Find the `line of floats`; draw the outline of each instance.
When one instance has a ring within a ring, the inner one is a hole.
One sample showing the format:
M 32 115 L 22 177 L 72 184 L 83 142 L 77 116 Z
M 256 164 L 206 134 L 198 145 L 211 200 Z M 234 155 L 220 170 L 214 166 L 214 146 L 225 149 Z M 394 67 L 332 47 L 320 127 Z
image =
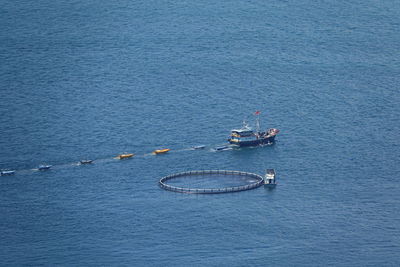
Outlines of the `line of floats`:
M 126 159 L 131 158 L 136 155 L 132 153 L 128 153 L 124 154 L 121 154 L 116 157 L 116 159 Z M 152 154 L 156 155 L 160 154 L 164 154 L 170 151 L 170 149 L 158 149 L 153 151 Z M 82 161 L 79 163 L 84 164 L 88 164 L 93 162 L 91 160 L 87 160 L 83 163 Z
M 235 129 L 231 130 L 231 136 L 228 140 L 232 145 L 241 147 L 244 146 L 255 146 L 272 145 L 274 141 L 275 137 L 279 132 L 279 130 L 274 128 L 269 129 L 265 132 L 260 132 L 260 125 L 258 116 L 261 112 L 257 110 L 254 114 L 256 117 L 256 123 L 257 129 L 255 132 L 244 120 L 242 129 Z M 131 153 L 123 153 L 125 154 L 120 154 L 115 158 L 120 160 L 132 158 L 135 154 Z M 51 169 L 52 165 L 43 164 L 38 166 L 35 170 L 44 171 Z M 6 170 L 0 170 L 0 176 L 7 175 L 13 175 L 17 171 L 8 169 Z M 158 149 L 151 152 L 155 155 L 164 154 L 171 150 L 167 148 L 162 149 Z M 214 148 L 214 151 L 221 151 L 233 149 L 228 145 L 224 145 L 222 146 L 218 146 Z M 83 159 L 77 164 L 84 165 L 93 163 L 93 160 L 89 159 Z M 198 145 L 191 148 L 192 150 L 203 149 L 207 146 L 203 145 Z
M 128 159 L 133 157 L 136 155 L 133 153 L 124 153 L 116 156 L 114 159 L 125 160 L 123 159 Z M 50 170 L 53 166 L 54 165 L 42 164 L 36 168 L 32 170 L 43 171 Z M 151 154 L 155 155 L 159 155 L 168 153 L 172 149 L 166 148 L 162 149 L 160 149 L 154 150 Z M 16 170 L 4 169 L 0 171 L 0 176 L 14 175 L 16 172 Z M 88 159 L 83 159 L 78 162 L 78 165 L 87 165 L 91 164 L 95 161 L 94 160 Z M 212 149 L 215 151 L 220 151 L 229 150 L 232 148 L 229 146 L 219 146 Z M 204 149 L 207 147 L 204 145 L 197 145 L 199 146 L 194 146 L 189 149 L 191 150 L 199 150 Z

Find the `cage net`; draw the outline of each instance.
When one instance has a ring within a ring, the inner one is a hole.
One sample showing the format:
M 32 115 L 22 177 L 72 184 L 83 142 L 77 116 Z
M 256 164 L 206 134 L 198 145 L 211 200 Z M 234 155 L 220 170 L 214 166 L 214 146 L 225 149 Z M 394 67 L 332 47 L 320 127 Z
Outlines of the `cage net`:
M 241 191 L 252 189 L 261 185 L 263 181 L 262 177 L 256 174 L 244 172 L 217 170 L 213 170 L 209 171 L 194 171 L 176 174 L 164 177 L 160 181 L 161 187 L 167 190 L 179 192 L 194 193 L 219 193 Z

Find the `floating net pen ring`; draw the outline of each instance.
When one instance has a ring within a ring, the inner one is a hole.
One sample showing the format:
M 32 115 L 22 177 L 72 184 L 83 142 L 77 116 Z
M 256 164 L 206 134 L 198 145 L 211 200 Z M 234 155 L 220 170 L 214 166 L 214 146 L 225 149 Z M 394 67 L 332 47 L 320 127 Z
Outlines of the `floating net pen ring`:
M 263 177 L 257 174 L 247 172 L 224 170 L 200 170 L 196 171 L 191 171 L 178 173 L 166 176 L 160 179 L 159 182 L 160 187 L 166 190 L 180 193 L 203 194 L 210 194 L 225 193 L 238 192 L 253 189 L 261 186 L 264 182 Z M 201 178 L 194 180 L 190 178 Z M 196 181 L 194 183 L 190 181 Z

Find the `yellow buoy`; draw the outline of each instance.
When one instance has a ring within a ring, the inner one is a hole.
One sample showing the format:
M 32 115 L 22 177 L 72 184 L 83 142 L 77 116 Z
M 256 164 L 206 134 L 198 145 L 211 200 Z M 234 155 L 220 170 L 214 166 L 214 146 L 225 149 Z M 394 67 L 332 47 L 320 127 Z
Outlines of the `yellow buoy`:
M 166 153 L 171 150 L 169 149 L 161 149 L 153 151 L 154 154 L 161 154 Z
M 118 155 L 117 159 L 118 158 L 121 159 L 125 159 L 133 157 L 135 155 L 132 153 L 128 154 L 122 154 Z

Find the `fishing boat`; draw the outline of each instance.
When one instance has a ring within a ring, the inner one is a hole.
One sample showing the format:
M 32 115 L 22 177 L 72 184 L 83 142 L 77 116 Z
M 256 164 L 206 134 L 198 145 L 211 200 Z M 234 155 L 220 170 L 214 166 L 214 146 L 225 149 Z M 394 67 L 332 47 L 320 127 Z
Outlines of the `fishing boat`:
M 82 165 L 85 164 L 89 164 L 93 163 L 93 160 L 80 160 L 80 164 Z
M 125 159 L 133 157 L 135 155 L 132 153 L 128 153 L 130 154 L 122 154 L 118 155 L 118 157 L 117 158 L 121 159 Z
M 10 175 L 16 174 L 15 173 L 15 171 L 13 170 L 1 170 L 0 173 L 1 176 Z
M 161 149 L 153 151 L 154 154 L 163 154 L 168 152 L 169 151 L 171 150 L 169 149 Z
M 43 170 L 49 170 L 52 166 L 53 165 L 49 165 L 41 164 L 43 165 L 39 165 L 37 169 L 42 171 Z
M 249 126 L 247 122 L 243 120 L 243 126 L 239 129 L 232 129 L 230 136 L 228 140 L 233 145 L 241 147 L 248 146 L 255 146 L 267 144 L 273 144 L 276 136 L 279 132 L 279 130 L 275 128 L 271 128 L 264 131 L 260 131 L 260 127 L 259 116 L 260 112 L 258 111 L 253 115 L 256 115 L 256 130 Z
M 264 177 L 264 186 L 267 187 L 271 188 L 275 187 L 277 183 L 276 182 L 276 177 L 275 179 L 276 174 L 274 169 L 267 169 L 266 173 Z

